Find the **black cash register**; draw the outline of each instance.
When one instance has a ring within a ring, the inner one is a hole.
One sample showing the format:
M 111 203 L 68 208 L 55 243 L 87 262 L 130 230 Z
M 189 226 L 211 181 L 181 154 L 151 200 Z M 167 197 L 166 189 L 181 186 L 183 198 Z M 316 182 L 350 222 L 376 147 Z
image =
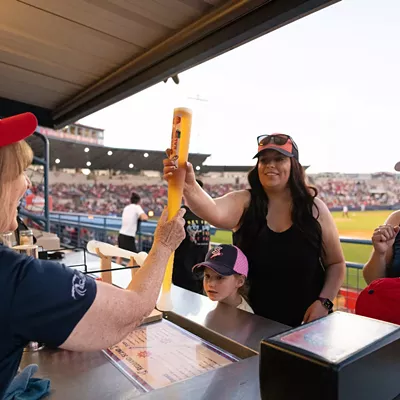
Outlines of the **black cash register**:
M 336 312 L 328 316 L 285 332 L 262 341 L 260 355 L 260 374 L 261 396 L 263 400 L 394 400 L 400 393 L 400 326 L 348 313 Z

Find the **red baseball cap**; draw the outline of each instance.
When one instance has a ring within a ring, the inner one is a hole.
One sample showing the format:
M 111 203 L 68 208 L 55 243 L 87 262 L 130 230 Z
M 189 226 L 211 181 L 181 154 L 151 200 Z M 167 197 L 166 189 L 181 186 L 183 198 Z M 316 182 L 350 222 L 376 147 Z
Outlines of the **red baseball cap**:
M 0 119 L 0 148 L 20 141 L 25 139 L 34 133 L 38 125 L 38 122 L 34 114 L 28 112 L 5 118 Z
M 289 135 L 277 133 L 267 135 L 262 135 L 257 138 L 258 148 L 257 154 L 253 158 L 259 157 L 262 152 L 266 150 L 275 150 L 288 157 L 293 157 L 297 160 L 299 160 L 299 155 L 297 146 L 293 139 Z
M 382 278 L 374 281 L 361 292 L 358 297 L 355 310 L 356 314 L 384 321 L 400 325 L 400 278 Z

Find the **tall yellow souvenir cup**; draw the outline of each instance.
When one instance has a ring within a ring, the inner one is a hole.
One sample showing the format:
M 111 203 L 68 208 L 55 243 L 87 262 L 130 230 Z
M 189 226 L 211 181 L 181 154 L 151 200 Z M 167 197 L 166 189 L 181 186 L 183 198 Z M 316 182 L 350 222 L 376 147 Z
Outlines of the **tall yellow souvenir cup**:
M 172 135 L 171 140 L 171 151 L 170 158 L 177 161 L 178 168 L 173 177 L 169 180 L 168 189 L 168 211 L 169 219 L 173 218 L 181 208 L 186 168 L 186 164 L 188 160 L 189 147 L 192 119 L 192 110 L 185 108 L 174 108 Z M 173 307 L 171 295 L 172 276 L 174 257 L 173 253 L 168 262 L 164 278 L 160 295 L 157 304 L 157 308 L 161 311 L 171 311 Z

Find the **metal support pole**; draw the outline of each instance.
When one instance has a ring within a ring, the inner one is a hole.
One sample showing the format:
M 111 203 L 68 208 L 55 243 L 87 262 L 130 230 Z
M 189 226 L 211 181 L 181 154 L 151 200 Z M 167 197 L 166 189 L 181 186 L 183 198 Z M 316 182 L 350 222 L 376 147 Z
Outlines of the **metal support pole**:
M 39 132 L 35 132 L 34 135 L 41 139 L 44 147 L 43 152 L 43 158 L 41 159 L 34 157 L 34 161 L 42 165 L 44 169 L 44 195 L 45 199 L 44 204 L 44 230 L 48 232 L 50 231 L 49 208 L 49 171 L 50 145 L 47 137 Z

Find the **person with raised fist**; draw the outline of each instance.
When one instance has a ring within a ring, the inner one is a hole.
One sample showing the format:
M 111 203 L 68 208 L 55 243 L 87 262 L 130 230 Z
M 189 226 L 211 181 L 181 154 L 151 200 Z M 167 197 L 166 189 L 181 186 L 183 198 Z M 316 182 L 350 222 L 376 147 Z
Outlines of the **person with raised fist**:
M 400 211 L 396 211 L 391 214 L 383 225 L 381 225 L 374 230 L 372 237 L 373 250 L 370 258 L 363 268 L 363 273 L 365 281 L 369 284 L 374 280 L 386 277 L 400 277 L 400 234 L 398 236 L 400 220 Z

